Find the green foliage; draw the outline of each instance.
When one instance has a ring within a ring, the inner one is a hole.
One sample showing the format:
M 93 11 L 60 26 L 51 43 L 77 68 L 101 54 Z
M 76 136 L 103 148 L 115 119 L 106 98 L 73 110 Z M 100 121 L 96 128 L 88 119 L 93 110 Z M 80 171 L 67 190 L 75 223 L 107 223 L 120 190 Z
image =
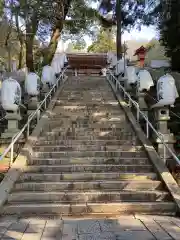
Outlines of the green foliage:
M 2 17 L 4 10 L 4 1 L 2 0 L 0 0 L 0 17 Z
M 101 28 L 95 40 L 88 48 L 88 52 L 103 53 L 107 53 L 109 51 L 116 51 L 116 42 L 115 38 L 116 38 L 114 29 L 107 29 Z M 122 48 L 122 52 L 126 52 L 127 50 L 127 46 L 123 44 Z
M 19 20 L 23 26 L 18 32 L 19 42 L 25 43 L 26 47 L 26 63 L 32 70 L 36 64 L 38 56 L 44 56 L 48 59 L 44 58 L 44 62 L 50 63 L 57 47 L 58 40 L 63 34 L 66 40 L 75 36 L 76 36 L 73 48 L 78 51 L 84 48 L 86 43 L 82 41 L 83 35 L 87 34 L 92 37 L 95 33 L 94 26 L 99 25 L 100 21 L 102 24 L 102 19 L 97 11 L 90 6 L 92 2 L 98 2 L 98 0 L 24 0 L 13 0 L 11 5 L 11 0 L 6 0 L 6 4 L 13 15 L 18 15 Z M 121 0 L 122 30 L 130 30 L 133 25 L 145 23 L 148 24 L 151 22 L 151 17 L 145 18 L 144 7 L 144 0 Z M 110 39 L 109 34 L 106 30 L 102 30 L 101 34 L 97 37 L 91 47 L 89 47 L 89 51 L 106 52 L 110 50 L 115 50 L 116 46 L 113 34 Z M 39 40 L 44 43 L 46 47 L 43 46 L 44 51 L 40 52 L 34 44 L 35 36 Z M 0 14 L 1 12 L 1 2 L 4 0 L 0 0 Z M 49 44 L 48 46 L 49 39 L 51 39 Z M 25 38 L 22 38 L 25 34 Z
M 116 49 L 115 35 L 111 33 L 111 31 L 103 29 L 102 28 L 97 36 L 97 38 L 88 48 L 88 52 L 105 53 L 107 53 L 109 51 L 115 51 Z
M 148 50 L 146 51 L 149 51 L 156 46 L 159 41 L 157 39 L 153 38 L 152 40 L 148 42 L 148 44 L 144 47 Z
M 73 42 L 73 49 L 79 51 L 84 50 L 86 46 L 86 43 L 84 39 L 82 37 L 81 39 L 77 39 L 79 40 Z
M 19 42 L 17 38 L 17 34 L 15 26 L 10 23 L 7 18 L 3 18 L 1 22 L 0 20 L 0 33 L 1 31 L 0 38 L 0 65 L 3 65 L 7 70 L 9 66 L 8 65 L 10 60 L 17 60 L 18 63 L 18 56 L 20 49 L 20 47 Z M 12 59 L 9 59 L 10 58 Z
M 67 18 L 64 24 L 64 32 L 67 33 L 76 35 L 82 33 L 84 34 L 86 32 L 88 33 L 90 26 L 92 26 L 97 18 L 98 14 L 96 10 L 87 5 L 88 1 L 86 0 L 72 0 L 72 2 L 67 15 Z
M 151 60 L 166 60 L 170 61 L 169 60 L 165 55 L 165 50 L 164 48 L 157 39 L 153 38 L 155 39 L 153 39 L 145 46 L 148 50 L 148 51 L 146 55 L 145 63 L 150 66 Z
M 180 8 L 180 1 L 178 0 L 170 0 L 169 2 L 165 1 L 161 11 L 161 17 L 160 21 L 159 26 L 161 37 L 160 39 L 162 44 L 165 48 L 166 56 L 170 58 L 171 60 L 172 70 L 179 71 L 180 71 L 180 20 L 179 16 Z
M 145 9 L 145 1 L 143 0 L 121 0 L 121 26 L 122 30 L 130 30 L 132 26 L 136 26 L 135 25 L 140 28 L 142 24 L 149 25 L 155 23 L 157 17 L 157 13 L 147 14 L 149 15 L 146 14 Z M 108 28 L 113 25 L 116 25 L 116 21 L 108 21 L 102 17 L 100 15 L 99 18 L 101 22 L 103 27 Z M 108 10 L 106 11 L 110 11 L 112 8 L 112 4 L 110 4 L 110 1 L 103 0 L 102 8 Z M 116 19 L 116 13 L 113 14 L 115 14 L 114 18 Z

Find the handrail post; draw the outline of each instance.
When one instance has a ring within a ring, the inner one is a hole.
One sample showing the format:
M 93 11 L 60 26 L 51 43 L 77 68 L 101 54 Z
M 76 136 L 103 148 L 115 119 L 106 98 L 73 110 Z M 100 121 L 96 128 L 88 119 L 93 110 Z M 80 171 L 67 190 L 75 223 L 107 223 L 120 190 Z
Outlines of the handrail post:
M 137 122 L 139 122 L 139 118 L 140 112 L 139 106 L 137 106 L 136 116 Z
M 148 140 L 149 137 L 149 128 L 148 117 L 146 120 L 146 136 Z
M 12 140 L 12 143 L 10 155 L 10 165 L 14 164 L 13 163 L 14 157 L 14 144 Z
M 118 82 L 116 78 L 115 82 L 116 92 L 118 89 Z
M 165 164 L 166 162 L 166 146 L 164 144 L 163 149 L 163 160 Z
M 41 110 L 37 111 L 36 118 L 37 116 L 37 124 L 39 122 L 40 116 L 40 111 Z
M 28 122 L 27 127 L 27 132 L 26 136 L 28 139 L 30 131 L 30 125 L 29 127 L 30 122 Z
M 47 106 L 46 99 L 45 97 L 44 103 L 44 107 L 46 110 Z

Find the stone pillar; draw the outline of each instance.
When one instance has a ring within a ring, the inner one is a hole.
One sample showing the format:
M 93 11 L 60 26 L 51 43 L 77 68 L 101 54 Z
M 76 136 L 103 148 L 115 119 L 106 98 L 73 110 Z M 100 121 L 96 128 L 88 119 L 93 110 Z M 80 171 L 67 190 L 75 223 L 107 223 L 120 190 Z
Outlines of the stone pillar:
M 44 85 L 43 83 L 42 91 L 44 94 L 48 93 L 50 89 L 49 85 L 46 83 Z
M 38 97 L 36 96 L 31 97 L 31 95 L 28 103 L 28 115 L 29 115 L 34 112 L 35 112 L 38 106 Z
M 119 82 L 120 82 L 123 87 L 124 87 L 127 80 L 127 77 L 125 75 L 124 77 L 120 74 L 121 75 L 117 75 L 119 76 L 117 77 Z
M 42 87 L 42 89 L 40 95 L 41 96 L 40 99 L 43 100 L 45 96 L 50 90 L 50 86 L 46 83 L 44 83 Z
M 148 107 L 145 101 L 145 99 L 146 93 L 142 92 L 139 92 L 138 97 L 138 103 L 141 111 L 148 117 Z M 142 118 L 140 115 L 140 120 Z
M 122 86 L 125 88 L 127 80 L 127 78 L 126 77 L 122 77 L 120 73 L 120 76 L 119 74 L 117 78 L 121 85 Z M 119 90 L 122 95 L 123 93 L 124 92 L 120 90 L 122 89 Z M 124 99 L 125 99 L 127 98 L 123 95 Z
M 64 74 L 63 77 L 63 82 L 65 82 L 68 78 L 68 76 Z
M 160 106 L 162 107 L 156 107 L 154 108 L 155 112 L 155 117 L 157 133 L 158 132 L 162 134 L 163 134 L 165 143 L 169 146 L 169 147 L 174 153 L 174 147 L 175 139 L 173 133 L 172 134 L 168 128 L 168 122 L 170 119 L 169 113 L 169 109 L 168 106 L 163 106 L 165 107 Z M 155 136 L 154 136 L 158 145 L 158 152 L 161 157 L 165 156 L 164 155 L 164 147 L 160 140 Z M 170 157 L 171 155 L 166 149 L 166 158 Z
M 19 122 L 21 119 L 20 112 L 19 110 L 11 113 L 7 112 L 6 113 L 5 119 L 9 120 L 8 121 L 8 126 L 4 133 L 2 133 L 1 138 L 11 138 L 20 131 L 19 126 L 18 128 Z

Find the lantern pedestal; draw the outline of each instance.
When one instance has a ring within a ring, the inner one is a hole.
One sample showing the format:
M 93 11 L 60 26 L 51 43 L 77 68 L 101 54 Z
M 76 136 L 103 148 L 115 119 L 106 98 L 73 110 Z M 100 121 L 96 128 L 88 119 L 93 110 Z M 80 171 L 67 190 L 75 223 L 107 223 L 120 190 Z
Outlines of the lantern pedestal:
M 34 112 L 35 112 L 38 107 L 39 102 L 38 101 L 38 97 L 36 96 L 32 97 L 30 97 L 28 105 L 28 115 L 29 115 Z
M 63 82 L 65 82 L 68 78 L 68 76 L 64 74 L 63 77 Z
M 43 84 L 42 89 L 42 93 L 43 93 L 45 94 L 49 92 L 50 88 L 50 86 L 46 83 L 47 84 Z
M 21 119 L 20 112 L 19 110 L 17 111 L 12 113 L 6 112 L 5 120 L 6 118 L 8 121 L 8 128 L 4 131 L 6 132 L 2 133 L 1 138 L 6 138 L 4 139 L 11 138 L 20 131 L 19 126 L 18 128 L 19 122 Z
M 40 95 L 40 99 L 43 100 L 48 92 L 50 91 L 50 86 L 48 84 L 44 84 L 43 83 L 42 88 Z
M 155 116 L 156 126 L 157 131 L 163 135 L 164 139 L 164 141 L 173 152 L 174 152 L 174 146 L 175 140 L 174 136 L 170 131 L 167 126 L 168 122 L 170 119 L 169 113 L 169 109 L 168 106 L 163 106 L 165 107 L 158 107 L 154 108 L 155 112 Z M 155 136 L 154 135 L 155 140 L 158 145 L 158 152 L 161 157 L 165 156 L 164 155 L 164 145 L 162 144 L 160 139 Z M 165 160 L 166 162 L 167 158 L 171 157 L 171 154 L 166 150 L 165 149 L 166 155 Z
M 148 117 L 148 107 L 145 101 L 145 99 L 146 93 L 140 92 L 138 95 L 138 102 L 140 110 Z

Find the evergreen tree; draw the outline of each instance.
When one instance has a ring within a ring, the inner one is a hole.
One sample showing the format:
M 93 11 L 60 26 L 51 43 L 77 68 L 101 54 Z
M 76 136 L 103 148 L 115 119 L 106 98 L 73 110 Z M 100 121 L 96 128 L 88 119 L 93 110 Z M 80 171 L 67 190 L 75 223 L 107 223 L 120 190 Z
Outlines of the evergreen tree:
M 180 71 L 180 1 L 178 0 L 174 0 L 164 1 L 162 0 L 162 9 L 160 21 L 159 20 L 160 38 L 161 43 L 165 48 L 166 56 L 170 58 L 171 62 L 172 70 L 176 71 Z
M 112 51 L 116 52 L 116 39 L 114 29 L 113 30 L 101 28 L 95 40 L 88 48 L 88 52 L 101 53 L 107 53 L 108 51 Z M 123 43 L 122 49 L 122 53 L 127 51 L 127 46 L 126 44 L 124 45 Z
M 88 52 L 103 53 L 107 53 L 109 51 L 116 51 L 116 48 L 115 35 L 110 32 L 109 29 L 101 29 L 97 36 L 97 38 L 88 48 Z

